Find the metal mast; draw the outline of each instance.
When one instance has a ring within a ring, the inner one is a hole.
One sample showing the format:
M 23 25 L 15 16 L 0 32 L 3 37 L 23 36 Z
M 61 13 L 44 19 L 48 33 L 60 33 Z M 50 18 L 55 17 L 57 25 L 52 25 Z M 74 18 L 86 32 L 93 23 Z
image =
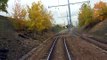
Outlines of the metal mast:
M 57 7 L 64 6 L 68 6 L 69 15 L 69 19 L 70 25 L 69 23 L 70 29 L 73 25 L 72 24 L 71 14 L 71 10 L 70 5 L 73 4 L 71 5 L 77 4 L 86 3 L 90 3 L 90 1 L 89 0 L 87 1 L 78 2 L 74 3 L 70 3 L 70 1 L 68 0 L 68 4 L 59 5 L 55 6 L 48 6 L 48 8 Z
M 70 5 L 70 1 L 68 0 L 68 6 L 69 16 L 70 24 L 70 28 L 72 26 L 72 22 L 70 21 L 72 21 L 71 16 L 71 10 Z

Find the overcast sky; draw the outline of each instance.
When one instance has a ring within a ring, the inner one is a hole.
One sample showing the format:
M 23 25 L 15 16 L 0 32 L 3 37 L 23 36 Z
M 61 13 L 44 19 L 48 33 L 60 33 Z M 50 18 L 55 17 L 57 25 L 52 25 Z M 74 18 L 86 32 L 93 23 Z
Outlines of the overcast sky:
M 67 6 L 59 7 L 48 8 L 48 5 L 49 6 L 53 6 L 67 4 L 67 0 L 41 0 L 45 7 L 46 9 L 47 7 L 47 11 L 48 10 L 52 11 L 52 13 L 54 17 L 55 23 L 58 24 L 67 24 L 67 16 L 66 18 L 68 11 L 68 7 Z M 82 4 L 77 4 L 69 6 L 71 7 L 71 11 L 72 19 L 73 24 L 77 24 L 78 20 L 78 13 L 80 8 Z M 70 0 L 70 3 L 73 3 L 85 1 L 90 1 L 91 8 L 92 7 L 93 7 L 95 3 L 101 1 L 99 0 Z M 16 0 L 9 0 L 8 3 L 8 8 L 7 9 L 9 13 L 7 15 L 11 15 L 12 9 L 14 6 L 14 1 Z M 39 0 L 20 0 L 21 4 L 24 5 L 30 5 L 33 3 L 31 2 L 36 2 Z M 5 13 L 0 13 L 0 15 L 6 15 Z M 107 2 L 107 0 L 101 0 L 106 2 Z

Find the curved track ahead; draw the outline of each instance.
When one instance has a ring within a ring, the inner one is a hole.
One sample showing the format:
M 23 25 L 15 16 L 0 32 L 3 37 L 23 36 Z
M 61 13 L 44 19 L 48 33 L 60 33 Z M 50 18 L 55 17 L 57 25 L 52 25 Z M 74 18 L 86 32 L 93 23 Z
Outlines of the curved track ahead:
M 70 54 L 69 51 L 68 46 L 67 46 L 65 37 L 57 37 L 54 41 L 51 47 L 46 60 L 71 60 L 72 59 Z

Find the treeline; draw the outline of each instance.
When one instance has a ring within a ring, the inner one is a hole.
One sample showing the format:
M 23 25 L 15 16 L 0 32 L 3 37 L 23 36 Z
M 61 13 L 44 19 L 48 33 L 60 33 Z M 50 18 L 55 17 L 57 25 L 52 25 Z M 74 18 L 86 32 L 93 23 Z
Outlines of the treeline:
M 98 23 L 103 21 L 103 20 L 107 19 L 107 3 L 102 1 L 99 2 L 94 5 L 94 8 L 91 8 L 90 5 L 86 4 L 83 4 L 80 10 L 79 15 L 79 19 L 78 17 L 79 21 L 79 27 L 91 28 L 92 27 Z
M 53 16 L 50 11 L 49 11 L 45 8 L 41 2 L 42 1 L 34 2 L 33 2 L 31 6 L 25 5 L 27 6 L 23 5 L 25 6 L 21 5 L 21 4 L 19 0 L 15 0 L 14 2 L 14 6 L 10 17 L 9 18 L 11 19 L 9 19 L 12 23 L 12 24 L 14 27 L 16 31 L 24 31 L 39 32 L 50 31 L 57 32 L 61 30 L 63 28 L 57 25 L 54 25 L 53 22 Z M 9 0 L 1 0 L 0 3 L 0 11 L 6 12 L 7 13 L 11 11 L 7 11 L 6 7 L 7 9 L 7 6 L 8 8 L 7 3 Z
M 13 9 L 12 16 L 10 16 L 14 19 L 12 21 L 11 19 L 13 26 L 14 26 L 16 30 L 20 31 L 25 30 L 33 31 L 42 32 L 42 31 L 50 29 L 52 26 L 52 21 L 53 17 L 52 19 L 52 14 L 48 11 L 45 9 L 43 5 L 40 1 L 36 3 L 34 1 L 31 6 L 24 7 L 20 4 L 21 3 L 16 0 L 15 3 L 14 7 L 15 6 Z
M 7 10 L 6 9 L 8 0 L 0 0 L 0 11 L 3 11 L 7 13 Z

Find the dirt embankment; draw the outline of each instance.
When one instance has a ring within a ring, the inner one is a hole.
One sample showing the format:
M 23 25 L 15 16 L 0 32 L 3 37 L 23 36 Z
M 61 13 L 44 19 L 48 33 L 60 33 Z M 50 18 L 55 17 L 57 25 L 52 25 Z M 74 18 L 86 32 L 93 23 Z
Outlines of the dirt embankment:
M 48 32 L 45 34 L 44 35 L 40 34 L 36 34 L 36 35 L 35 39 L 30 36 L 25 35 L 27 34 L 23 35 L 23 32 L 21 35 L 20 33 L 15 31 L 9 20 L 9 18 L 1 16 L 0 17 L 0 60 L 4 58 L 2 57 L 6 57 L 7 54 L 7 59 L 10 60 L 17 60 L 22 56 L 31 50 L 35 47 L 36 47 L 48 38 L 54 34 L 55 33 L 49 32 Z
M 89 37 L 93 39 L 102 43 L 107 43 L 107 19 L 103 20 L 105 21 L 100 22 L 94 26 L 89 29 L 81 28 L 80 27 L 79 31 L 81 35 L 83 34 L 84 35 L 85 34 Z M 78 30 L 78 29 L 77 28 L 77 30 Z
M 94 38 L 95 40 L 95 38 L 100 41 L 103 42 L 107 42 L 107 19 L 103 21 L 94 26 L 89 32 L 89 34 L 93 36 Z
M 102 49 L 91 43 L 87 42 L 87 41 L 82 39 L 79 37 L 68 37 L 67 39 L 67 43 L 70 48 L 69 50 L 73 55 L 73 59 L 76 60 L 107 60 L 107 52 L 103 51 Z

